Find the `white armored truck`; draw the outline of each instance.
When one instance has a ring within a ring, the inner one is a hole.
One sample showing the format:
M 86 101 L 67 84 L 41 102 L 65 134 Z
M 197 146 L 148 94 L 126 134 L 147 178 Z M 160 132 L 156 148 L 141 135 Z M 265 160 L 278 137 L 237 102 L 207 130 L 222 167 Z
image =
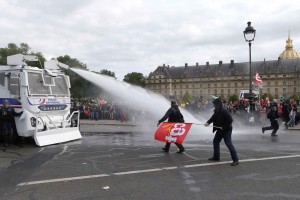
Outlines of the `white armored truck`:
M 37 57 L 33 55 L 27 55 L 18 54 L 7 57 L 7 66 L 0 66 L 0 107 L 3 107 L 3 100 L 8 100 L 10 105 L 18 112 L 24 111 L 20 117 L 15 117 L 15 121 L 18 135 L 24 137 L 33 137 L 38 146 L 44 146 L 79 139 L 82 137 L 79 131 L 79 115 L 77 111 L 71 113 L 70 82 L 69 77 L 60 70 L 62 68 L 68 68 L 68 66 L 55 60 L 51 60 L 44 63 L 44 70 L 36 67 L 27 66 L 26 61 L 39 61 Z M 71 121 L 75 116 L 77 120 L 77 123 L 71 123 Z

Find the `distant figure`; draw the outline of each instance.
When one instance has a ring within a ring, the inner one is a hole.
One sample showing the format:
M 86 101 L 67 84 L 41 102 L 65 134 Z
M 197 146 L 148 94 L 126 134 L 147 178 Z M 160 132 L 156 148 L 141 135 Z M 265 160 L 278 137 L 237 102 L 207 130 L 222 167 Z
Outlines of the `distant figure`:
M 232 124 L 233 120 L 231 115 L 227 109 L 223 107 L 222 101 L 218 98 L 213 101 L 214 108 L 214 113 L 208 121 L 203 125 L 208 126 L 209 126 L 209 124 L 213 123 L 213 132 L 217 131 L 216 132 L 213 142 L 214 150 L 213 157 L 212 157 L 207 160 L 214 161 L 220 161 L 220 143 L 223 138 L 225 143 L 225 144 L 229 150 L 233 161 L 230 165 L 235 166 L 239 164 L 239 160 L 234 146 L 233 146 L 231 137 L 232 133 Z
M 290 127 L 294 127 L 296 122 L 297 107 L 296 105 L 293 105 L 289 115 L 290 119 L 290 122 L 289 120 L 288 124 Z
M 288 122 L 290 121 L 290 117 L 289 117 L 291 109 L 290 103 L 289 100 L 286 100 L 282 105 L 282 119 L 285 123 L 285 127 L 288 128 Z
M 23 111 L 19 113 L 16 113 L 14 109 L 15 108 L 10 107 L 8 100 L 4 100 L 3 102 L 3 106 L 0 110 L 0 116 L 2 133 L 4 138 L 4 147 L 8 147 L 9 139 L 9 138 L 12 134 L 12 130 L 14 121 L 14 117 L 22 115 Z
M 171 101 L 171 106 L 166 113 L 158 122 L 157 127 L 161 123 L 167 119 L 168 119 L 168 122 L 180 122 L 184 123 L 184 119 L 183 116 L 180 111 L 177 104 L 176 105 L 176 101 Z M 182 144 L 175 143 L 175 145 L 180 149 L 176 152 L 178 153 L 182 153 L 186 150 L 185 149 Z M 164 148 L 162 148 L 163 151 L 168 152 L 169 152 L 170 147 L 171 143 L 167 142 Z
M 267 130 L 273 130 L 271 134 L 271 136 L 277 136 L 276 133 L 279 128 L 279 124 L 277 120 L 278 117 L 279 119 L 279 116 L 277 106 L 278 105 L 276 100 L 273 100 L 273 102 L 271 106 L 271 107 L 268 112 L 267 117 L 270 121 L 271 122 L 271 126 L 267 127 L 262 127 L 262 133 L 263 133 Z

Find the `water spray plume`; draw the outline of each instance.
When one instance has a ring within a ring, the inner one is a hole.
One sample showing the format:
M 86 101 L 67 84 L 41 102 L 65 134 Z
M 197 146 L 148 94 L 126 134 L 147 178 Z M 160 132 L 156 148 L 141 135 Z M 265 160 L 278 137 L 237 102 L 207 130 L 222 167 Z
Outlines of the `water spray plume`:
M 84 70 L 78 69 L 71 69 L 76 73 L 87 80 L 93 83 L 115 97 L 119 100 L 121 104 L 138 111 L 144 111 L 150 114 L 156 121 L 164 115 L 167 110 L 170 106 L 170 101 L 164 97 L 158 94 L 140 87 L 132 85 L 122 81 L 117 80 L 114 78 L 104 75 L 98 74 Z M 181 107 L 181 110 L 185 118 L 186 122 L 194 122 L 201 123 L 197 119 Z

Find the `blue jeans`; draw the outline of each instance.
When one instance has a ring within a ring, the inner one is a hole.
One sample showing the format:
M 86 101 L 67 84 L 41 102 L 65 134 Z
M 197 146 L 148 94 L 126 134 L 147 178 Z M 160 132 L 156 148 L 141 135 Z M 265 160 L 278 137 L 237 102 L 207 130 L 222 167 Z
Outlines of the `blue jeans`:
M 220 159 L 220 142 L 224 139 L 225 144 L 229 150 L 231 155 L 232 160 L 234 161 L 238 161 L 238 158 L 237 153 L 234 146 L 233 146 L 231 137 L 232 133 L 232 130 L 225 131 L 219 130 L 218 129 L 213 140 L 214 152 L 214 158 L 219 159 Z

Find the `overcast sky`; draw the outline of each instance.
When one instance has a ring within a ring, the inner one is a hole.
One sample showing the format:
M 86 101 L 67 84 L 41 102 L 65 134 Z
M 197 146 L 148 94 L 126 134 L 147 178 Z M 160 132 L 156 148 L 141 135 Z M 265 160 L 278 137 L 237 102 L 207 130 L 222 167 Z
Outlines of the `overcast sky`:
M 183 66 L 185 62 L 192 66 L 197 62 L 201 65 L 208 61 L 212 63 L 218 63 L 221 59 L 225 64 L 235 59 L 235 62 L 248 62 L 248 46 L 243 37 L 243 32 L 249 20 L 257 31 L 256 37 L 252 47 L 252 60 L 275 60 L 285 48 L 285 42 L 290 28 L 295 51 L 300 51 L 300 1 L 296 0 L 285 1 L 281 0 L 253 0 L 249 1 L 231 0 L 104 0 L 0 0 L 0 47 L 6 47 L 8 43 L 26 43 L 30 46 L 32 51 L 43 53 L 48 60 L 54 57 L 67 54 L 87 64 L 89 69 L 95 71 L 107 69 L 115 72 L 118 78 L 122 79 L 125 74 L 132 72 L 140 72 L 146 75 L 155 70 L 158 65 Z

